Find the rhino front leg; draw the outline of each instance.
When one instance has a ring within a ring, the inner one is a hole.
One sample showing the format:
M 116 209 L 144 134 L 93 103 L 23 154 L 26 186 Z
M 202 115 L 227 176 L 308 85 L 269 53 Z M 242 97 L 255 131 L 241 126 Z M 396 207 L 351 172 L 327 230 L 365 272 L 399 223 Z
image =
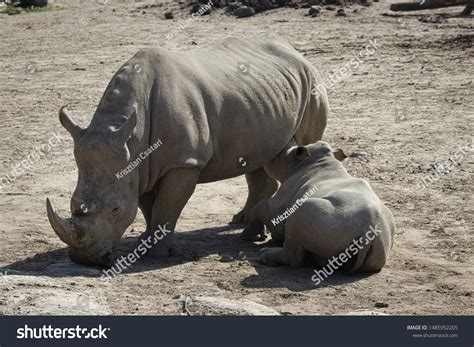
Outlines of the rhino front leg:
M 139 197 L 139 207 L 142 212 L 143 215 L 146 222 L 146 232 L 148 232 L 152 231 L 151 220 L 152 216 L 153 206 L 155 199 L 155 191 L 151 191 L 144 194 Z
M 178 168 L 170 171 L 160 179 L 156 193 L 151 214 L 151 230 L 148 230 L 139 238 L 144 239 L 151 238 L 153 241 L 151 247 L 146 254 L 151 257 L 158 258 L 164 258 L 175 255 L 180 254 L 180 248 L 175 238 L 174 231 L 177 221 L 185 205 L 193 193 L 199 178 L 199 169 L 195 168 Z M 164 234 L 160 233 L 160 240 L 156 239 L 155 231 L 160 230 L 160 226 L 168 231 Z
M 248 196 L 246 203 L 244 207 L 240 212 L 233 216 L 231 223 L 236 224 L 248 223 L 250 219 L 250 215 L 252 210 L 257 203 L 261 200 L 265 200 L 271 197 L 276 191 L 278 187 L 277 181 L 270 177 L 266 172 L 263 167 L 262 167 L 246 175 L 246 179 L 248 186 L 249 191 Z
M 245 229 L 243 230 L 241 235 L 244 240 L 253 241 L 261 241 L 265 239 L 265 235 L 264 233 L 265 229 L 265 225 L 270 215 L 268 204 L 268 200 L 260 200 L 252 210 L 250 216 L 249 223 Z

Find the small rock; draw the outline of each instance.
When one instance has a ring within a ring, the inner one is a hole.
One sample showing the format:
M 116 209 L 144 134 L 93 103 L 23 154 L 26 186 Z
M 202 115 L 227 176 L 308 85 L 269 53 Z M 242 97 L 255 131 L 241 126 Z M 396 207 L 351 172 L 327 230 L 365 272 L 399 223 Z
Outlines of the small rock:
M 228 6 L 227 6 L 230 11 L 236 10 L 239 6 L 240 6 L 242 5 L 238 2 L 231 2 L 233 3 L 229 3 Z
M 209 15 L 211 12 L 211 7 L 199 4 L 195 4 L 197 5 L 194 5 L 191 11 L 191 13 L 198 13 L 198 12 L 202 15 Z
M 321 9 L 319 6 L 311 6 L 308 12 L 309 15 L 318 15 L 320 13 Z
M 443 17 L 435 15 L 430 15 L 432 16 L 418 18 L 418 19 L 420 22 L 429 23 L 439 24 L 444 22 L 446 21 Z
M 212 1 L 214 2 L 214 6 L 217 7 L 222 8 L 226 6 L 227 1 L 225 0 L 218 0 L 216 1 Z
M 234 10 L 234 14 L 239 18 L 242 18 L 251 16 L 255 14 L 255 10 L 251 7 L 250 7 L 243 5 L 244 6 L 239 6 L 238 8 Z
M 273 8 L 273 4 L 272 1 L 268 0 L 260 0 L 258 4 L 262 11 L 263 10 L 269 10 Z
M 368 6 L 372 5 L 372 0 L 359 0 L 359 3 L 364 6 Z
M 390 305 L 389 304 L 381 302 L 376 302 L 375 305 L 376 308 L 386 308 Z
M 174 19 L 174 16 L 172 12 L 170 11 L 166 12 L 165 13 L 165 19 Z
M 229 262 L 230 262 L 234 261 L 234 258 L 232 256 L 224 255 L 223 255 L 220 260 L 220 262 L 224 263 Z
M 326 11 L 327 10 L 334 11 L 336 10 L 336 7 L 334 6 L 328 5 L 330 6 L 325 6 Z
M 338 16 L 346 16 L 346 14 L 344 10 L 345 9 L 340 8 L 338 9 L 337 10 L 335 15 Z

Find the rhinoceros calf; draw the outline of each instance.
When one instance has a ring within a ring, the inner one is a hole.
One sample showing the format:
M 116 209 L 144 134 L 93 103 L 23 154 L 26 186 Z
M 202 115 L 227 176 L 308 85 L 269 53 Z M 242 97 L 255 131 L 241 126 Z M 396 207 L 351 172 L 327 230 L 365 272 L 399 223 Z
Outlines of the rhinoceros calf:
M 282 247 L 262 248 L 261 261 L 268 265 L 288 265 L 299 268 L 303 264 L 307 251 L 319 265 L 325 265 L 329 259 L 343 254 L 344 261 L 337 262 L 346 273 L 358 271 L 378 271 L 384 266 L 392 246 L 395 229 L 393 216 L 389 210 L 376 195 L 366 181 L 349 175 L 340 161 L 336 159 L 329 145 L 322 141 L 305 146 L 297 146 L 293 141 L 273 160 L 264 166 L 266 171 L 274 178 L 283 183 L 273 198 L 260 201 L 253 210 L 250 217 L 250 223 L 243 233 L 244 238 L 254 240 L 262 237 L 265 224 L 275 240 L 284 242 Z
M 244 38 L 228 38 L 208 47 L 178 52 L 161 49 L 141 50 L 117 71 L 108 86 L 88 127 L 83 129 L 72 120 L 65 108 L 60 110 L 60 121 L 74 138 L 74 153 L 79 173 L 77 186 L 71 199 L 71 217 L 66 219 L 60 217 L 47 199 L 48 218 L 57 235 L 70 246 L 70 255 L 73 260 L 85 264 L 108 266 L 113 264 L 113 251 L 126 229 L 134 220 L 139 206 L 145 218 L 148 227 L 141 239 L 146 240 L 161 225 L 173 231 L 180 213 L 195 189 L 196 184 L 221 180 L 245 174 L 249 188 L 249 195 L 244 209 L 234 217 L 234 222 L 245 222 L 253 206 L 260 200 L 272 196 L 278 184 L 264 172 L 263 166 L 275 157 L 293 136 L 299 144 L 306 144 L 321 139 L 328 114 L 328 102 L 325 94 L 314 95 L 310 92 L 320 81 L 316 69 L 289 44 L 275 37 Z M 152 247 L 147 254 L 152 256 L 166 257 L 180 251 L 173 233 L 167 233 L 166 237 Z

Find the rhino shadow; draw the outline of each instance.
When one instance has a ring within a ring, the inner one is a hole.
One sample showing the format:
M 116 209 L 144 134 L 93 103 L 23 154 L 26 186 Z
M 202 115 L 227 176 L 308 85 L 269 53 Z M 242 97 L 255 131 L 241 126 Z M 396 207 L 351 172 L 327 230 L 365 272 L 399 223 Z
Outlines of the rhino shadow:
M 374 275 L 374 273 L 360 273 L 349 275 L 344 275 L 341 273 L 335 272 L 318 285 L 310 279 L 314 274 L 312 267 L 308 266 L 299 269 L 295 269 L 287 266 L 275 267 L 271 267 L 259 264 L 255 268 L 258 275 L 251 275 L 241 281 L 242 285 L 248 288 L 285 288 L 294 292 L 300 292 L 312 290 L 317 290 L 326 287 L 336 287 L 356 282 L 360 280 Z
M 143 256 L 131 266 L 124 269 L 118 274 L 136 273 L 166 268 L 190 262 L 194 262 L 211 255 L 220 255 L 222 262 L 241 260 L 246 259 L 247 255 L 258 255 L 258 246 L 240 238 L 241 225 L 225 225 L 220 227 L 205 228 L 196 230 L 177 232 L 175 236 L 183 251 L 181 255 L 165 259 L 155 259 Z M 31 276 L 70 277 L 78 276 L 91 277 L 99 277 L 103 275 L 103 269 L 96 267 L 84 266 L 71 261 L 68 254 L 68 247 L 39 253 L 21 260 L 6 265 L 3 269 L 10 270 L 22 275 Z M 117 257 L 126 256 L 136 248 L 138 241 L 138 236 L 128 236 L 121 239 L 117 252 Z
M 299 269 L 294 269 L 286 266 L 278 267 L 271 267 L 261 264 L 258 259 L 262 245 L 243 240 L 240 238 L 241 225 L 224 225 L 224 226 L 177 232 L 176 237 L 183 251 L 180 256 L 163 259 L 155 259 L 147 257 L 141 257 L 137 262 L 121 271 L 117 276 L 125 274 L 145 272 L 167 268 L 190 262 L 195 262 L 212 255 L 220 256 L 219 262 L 244 262 L 254 268 L 258 274 L 242 279 L 241 283 L 244 287 L 253 288 L 285 288 L 297 292 L 317 289 L 326 286 L 337 286 L 355 282 L 372 274 L 357 274 L 349 276 L 335 273 L 318 286 L 310 280 L 314 273 L 313 268 L 309 266 Z M 82 276 L 87 277 L 100 277 L 104 274 L 102 269 L 95 267 L 89 267 L 72 262 L 69 258 L 67 247 L 55 250 L 43 252 L 8 265 L 4 269 L 12 270 L 16 273 L 27 276 L 68 277 Z M 138 241 L 138 236 L 129 236 L 122 239 L 117 250 L 117 257 L 125 256 L 134 250 Z M 263 246 L 276 246 L 271 239 Z

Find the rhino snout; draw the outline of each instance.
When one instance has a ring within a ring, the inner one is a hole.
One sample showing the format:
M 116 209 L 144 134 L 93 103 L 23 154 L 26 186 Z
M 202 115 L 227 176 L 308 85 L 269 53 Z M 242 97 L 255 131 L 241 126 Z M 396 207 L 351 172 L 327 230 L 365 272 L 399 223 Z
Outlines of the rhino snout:
M 84 265 L 91 266 L 95 266 L 103 268 L 109 268 L 113 266 L 115 262 L 114 252 L 110 251 L 105 251 L 107 252 L 94 256 L 89 255 L 81 253 L 71 249 L 70 252 L 70 256 L 71 260 L 77 263 Z

